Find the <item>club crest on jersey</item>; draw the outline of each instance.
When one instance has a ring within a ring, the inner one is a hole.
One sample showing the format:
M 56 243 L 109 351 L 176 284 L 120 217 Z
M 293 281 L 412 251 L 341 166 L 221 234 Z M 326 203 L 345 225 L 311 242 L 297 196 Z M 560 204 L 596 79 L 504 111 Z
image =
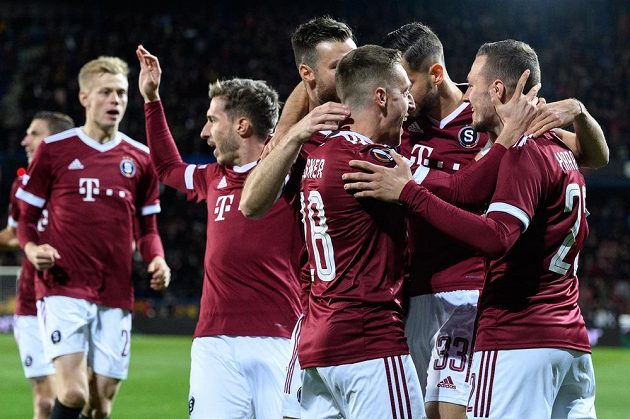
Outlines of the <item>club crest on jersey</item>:
M 136 167 L 134 161 L 130 158 L 126 157 L 121 160 L 120 165 L 120 170 L 124 177 L 132 178 L 135 175 L 136 171 Z
M 458 139 L 461 146 L 465 148 L 472 148 L 477 146 L 480 137 L 478 132 L 475 131 L 472 126 L 466 126 L 459 131 L 458 135 Z
M 24 364 L 26 367 L 30 367 L 32 365 L 33 361 L 33 360 L 32 356 L 28 355 L 27 355 L 25 359 Z
M 388 149 L 382 148 L 373 148 L 369 150 L 369 154 L 374 160 L 383 165 L 390 166 L 394 166 L 395 164 L 394 160 L 390 153 Z
M 56 344 L 60 342 L 61 340 L 61 332 L 58 330 L 56 330 L 52 332 L 51 336 L 51 340 L 53 344 Z

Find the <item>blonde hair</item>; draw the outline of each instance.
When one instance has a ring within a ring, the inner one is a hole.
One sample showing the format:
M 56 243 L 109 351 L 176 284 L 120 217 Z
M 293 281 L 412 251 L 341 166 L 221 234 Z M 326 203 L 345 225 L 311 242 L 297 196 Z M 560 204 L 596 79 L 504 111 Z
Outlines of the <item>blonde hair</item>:
M 106 73 L 117 75 L 117 74 L 121 74 L 127 77 L 129 72 L 129 68 L 127 63 L 118 57 L 106 56 L 101 56 L 96 59 L 87 62 L 81 69 L 78 76 L 79 87 L 81 91 L 89 91 L 89 85 L 91 80 L 96 76 Z

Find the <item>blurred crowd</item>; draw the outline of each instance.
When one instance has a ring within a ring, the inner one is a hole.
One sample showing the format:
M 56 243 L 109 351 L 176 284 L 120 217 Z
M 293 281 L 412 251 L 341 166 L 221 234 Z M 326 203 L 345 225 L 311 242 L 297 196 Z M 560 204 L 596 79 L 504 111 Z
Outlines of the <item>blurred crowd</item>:
M 630 3 L 618 0 L 500 1 L 496 0 L 366 2 L 355 0 L 320 1 L 315 4 L 282 1 L 252 2 L 236 0 L 229 2 L 201 2 L 183 1 L 167 6 L 159 2 L 148 7 L 121 3 L 90 0 L 59 2 L 0 2 L 0 215 L 6 220 L 7 195 L 16 170 L 27 161 L 19 143 L 33 113 L 42 109 L 66 112 L 79 122 L 84 118 L 78 99 L 77 71 L 85 62 L 100 55 L 115 55 L 127 60 L 131 67 L 129 105 L 120 130 L 145 143 L 142 101 L 135 84 L 138 68 L 134 50 L 141 43 L 160 58 L 164 72 L 161 94 L 174 136 L 187 162 L 208 162 L 214 160 L 206 144 L 199 137 L 208 104 L 207 85 L 218 78 L 245 77 L 267 80 L 285 98 L 298 81 L 289 40 L 294 27 L 314 16 L 327 14 L 347 22 L 354 29 L 358 44 L 379 43 L 387 32 L 416 19 L 433 27 L 444 44 L 447 66 L 452 79 L 463 82 L 476 51 L 483 42 L 514 38 L 531 43 L 541 60 L 543 86 L 540 94 L 549 100 L 578 97 L 603 126 L 611 151 L 611 163 L 630 159 L 630 45 Z M 599 185 L 588 194 L 590 237 L 581 257 L 581 304 L 590 325 L 603 325 L 615 320 L 616 313 L 630 313 L 630 190 Z M 195 303 L 201 291 L 206 212 L 205 205 L 187 204 L 183 195 L 164 188 L 159 223 L 174 281 L 164 296 L 151 292 L 139 262 L 136 277 L 139 310 L 158 315 L 192 311 L 178 309 Z M 17 255 L 1 254 L 2 265 L 17 264 Z

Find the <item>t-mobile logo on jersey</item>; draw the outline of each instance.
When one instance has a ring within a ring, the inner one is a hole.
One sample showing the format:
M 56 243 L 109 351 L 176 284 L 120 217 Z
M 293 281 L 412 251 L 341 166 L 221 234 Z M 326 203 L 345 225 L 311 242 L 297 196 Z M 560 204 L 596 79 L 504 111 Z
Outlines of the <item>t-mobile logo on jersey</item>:
M 428 158 L 432 153 L 434 149 L 430 147 L 424 145 L 416 144 L 412 149 L 410 160 L 412 166 L 416 164 L 421 165 L 428 166 L 429 162 Z
M 220 221 L 224 220 L 224 213 L 230 211 L 233 201 L 235 195 L 227 195 L 223 196 L 218 196 L 214 212 L 217 216 L 214 221 Z
M 99 183 L 100 185 L 99 179 L 91 178 L 79 178 L 79 193 L 85 196 L 82 201 L 91 202 L 95 202 L 94 195 L 98 195 L 100 191 L 99 190 Z

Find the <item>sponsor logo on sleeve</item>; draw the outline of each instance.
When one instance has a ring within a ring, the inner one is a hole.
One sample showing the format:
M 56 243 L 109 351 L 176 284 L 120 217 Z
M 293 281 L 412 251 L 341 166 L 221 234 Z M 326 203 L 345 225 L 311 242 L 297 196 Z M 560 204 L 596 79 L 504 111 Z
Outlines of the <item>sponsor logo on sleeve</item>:
M 385 148 L 372 148 L 369 152 L 370 157 L 377 162 L 382 165 L 389 166 L 394 166 L 395 164 L 394 160 L 390 153 L 390 150 Z

